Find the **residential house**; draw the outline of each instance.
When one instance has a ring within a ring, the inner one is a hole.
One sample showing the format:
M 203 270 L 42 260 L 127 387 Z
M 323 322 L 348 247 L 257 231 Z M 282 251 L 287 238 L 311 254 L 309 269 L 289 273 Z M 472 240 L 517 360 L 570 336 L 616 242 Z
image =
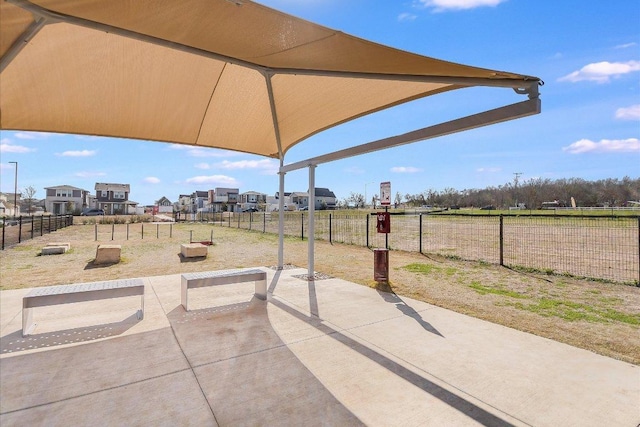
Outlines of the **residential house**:
M 78 215 L 84 210 L 90 207 L 89 202 L 89 191 L 69 185 L 59 185 L 45 188 L 46 195 L 45 200 L 45 210 L 55 215 L 75 214 Z
M 298 192 L 294 192 L 292 193 L 291 194 L 291 203 L 294 204 L 296 209 L 307 208 L 308 208 L 309 204 L 309 195 L 308 193 Z
M 175 211 L 183 213 L 187 213 L 190 212 L 191 208 L 191 195 L 180 194 L 178 198 L 178 200 L 174 205 Z
M 95 186 L 97 208 L 104 210 L 106 215 L 119 215 L 133 213 L 137 213 L 136 207 L 139 203 L 129 200 L 130 188 L 130 184 L 108 183 L 96 183 Z
M 266 201 L 267 206 L 266 209 L 268 211 L 277 211 L 279 208 L 279 199 L 280 197 L 279 192 L 276 192 L 274 196 L 267 196 Z M 292 193 L 285 192 L 283 198 L 285 210 L 296 210 L 296 205 L 292 203 L 291 197 Z
M 240 210 L 239 199 L 239 188 L 218 188 L 220 187 L 208 191 L 208 198 L 212 212 L 221 212 L 225 211 L 230 212 L 235 212 Z
M 157 213 L 169 213 L 169 214 L 173 213 L 173 203 L 167 198 L 163 196 L 160 199 L 155 202 L 154 211 Z
M 20 206 L 21 198 L 21 193 L 0 193 L 0 215 L 5 216 L 21 216 Z M 17 206 L 13 204 L 17 202 Z
M 328 209 L 332 210 L 336 209 L 336 197 L 334 193 L 327 188 L 319 188 L 315 187 L 315 203 L 314 205 L 315 209 Z
M 196 191 L 191 194 L 191 205 L 190 212 L 193 213 L 201 212 L 205 211 L 209 211 L 209 200 L 208 202 L 209 194 L 207 191 Z
M 253 191 L 249 191 L 240 194 L 238 201 L 240 207 L 243 211 L 249 209 L 253 208 L 258 209 L 260 205 L 265 205 L 267 196 L 265 194 Z

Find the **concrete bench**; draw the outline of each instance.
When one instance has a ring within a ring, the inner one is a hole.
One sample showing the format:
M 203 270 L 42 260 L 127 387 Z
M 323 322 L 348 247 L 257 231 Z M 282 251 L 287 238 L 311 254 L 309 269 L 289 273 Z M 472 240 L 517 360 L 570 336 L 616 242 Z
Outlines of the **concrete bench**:
M 182 274 L 181 279 L 182 290 L 181 295 L 181 302 L 186 311 L 189 311 L 188 306 L 188 290 L 190 289 L 211 286 L 255 281 L 255 296 L 263 300 L 267 299 L 266 272 L 256 269 L 250 270 L 225 270 L 208 272 L 190 273 Z
M 142 279 L 126 279 L 124 280 L 87 283 L 81 284 L 52 286 L 32 289 L 23 299 L 22 324 L 22 333 L 25 337 L 29 335 L 35 324 L 33 324 L 32 311 L 34 307 L 40 307 L 97 300 L 141 295 L 141 308 L 137 313 L 138 319 L 142 319 L 144 315 L 144 283 Z
M 184 258 L 201 257 L 206 257 L 208 253 L 208 247 L 201 243 L 190 243 L 188 244 L 181 244 L 181 254 Z
M 63 254 L 70 250 L 70 243 L 66 242 L 50 242 L 43 247 L 41 251 L 41 255 Z
M 120 262 L 121 250 L 121 245 L 115 245 L 103 244 L 97 246 L 96 256 L 93 263 L 96 264 L 114 264 Z

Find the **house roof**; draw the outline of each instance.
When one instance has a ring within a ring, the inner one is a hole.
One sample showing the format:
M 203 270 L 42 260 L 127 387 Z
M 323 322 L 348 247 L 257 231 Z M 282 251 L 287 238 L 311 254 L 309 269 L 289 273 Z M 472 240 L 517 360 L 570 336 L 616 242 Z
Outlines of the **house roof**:
M 59 186 L 45 187 L 45 190 L 50 189 L 67 189 L 76 190 L 87 191 L 87 190 L 69 185 L 57 185 Z
M 130 185 L 128 184 L 112 183 L 96 183 L 95 186 L 95 190 L 98 191 L 124 191 L 129 192 L 130 190 Z
M 327 188 L 317 188 L 316 186 L 315 191 L 315 195 L 318 197 L 331 197 L 335 198 L 336 197 L 334 193 Z
M 447 62 L 381 45 L 300 19 L 247 0 L 199 0 L 154 2 L 152 14 L 148 3 L 136 0 L 23 0 L 0 3 L 0 128 L 145 139 L 220 148 L 280 158 L 293 146 L 320 131 L 373 112 L 430 95 L 475 86 L 505 87 L 537 94 L 538 77 Z

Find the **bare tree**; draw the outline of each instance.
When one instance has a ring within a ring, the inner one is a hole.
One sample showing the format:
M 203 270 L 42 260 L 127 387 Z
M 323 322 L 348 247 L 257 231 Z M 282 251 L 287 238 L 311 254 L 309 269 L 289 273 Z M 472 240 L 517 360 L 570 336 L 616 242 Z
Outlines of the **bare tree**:
M 24 197 L 25 195 L 24 201 L 27 205 L 27 213 L 31 214 L 33 210 L 34 198 L 35 193 L 36 194 L 37 190 L 32 186 L 27 186 L 23 191 Z

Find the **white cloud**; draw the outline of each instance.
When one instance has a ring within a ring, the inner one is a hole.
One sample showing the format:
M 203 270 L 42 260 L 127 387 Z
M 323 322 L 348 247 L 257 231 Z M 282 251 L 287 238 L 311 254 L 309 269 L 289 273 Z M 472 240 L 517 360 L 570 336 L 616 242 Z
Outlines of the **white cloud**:
M 33 140 L 40 139 L 44 139 L 48 138 L 51 134 L 50 133 L 40 132 L 33 132 L 27 131 L 25 132 L 18 132 L 14 134 L 15 137 L 19 139 Z
M 16 145 L 12 144 L 8 138 L 3 138 L 5 139 L 0 140 L 0 153 L 15 153 L 20 154 L 27 153 L 35 151 L 35 149 L 29 148 L 24 146 Z
M 71 150 L 60 153 L 56 153 L 56 155 L 66 157 L 88 157 L 93 156 L 98 152 L 95 150 Z
M 74 175 L 78 177 L 85 178 L 97 177 L 106 176 L 106 173 L 102 172 L 88 171 L 82 171 L 74 174 Z
M 194 157 L 216 157 L 214 158 L 231 157 L 236 156 L 241 154 L 241 153 L 228 150 L 218 149 L 214 148 L 200 147 L 182 144 L 170 144 L 168 149 L 186 151 L 187 155 Z
M 146 177 L 142 180 L 146 183 L 153 184 L 158 184 L 162 181 L 159 178 L 151 176 L 147 177 Z
M 590 152 L 599 153 L 603 153 L 612 152 L 616 153 L 629 152 L 640 152 L 640 140 L 636 138 L 628 138 L 630 139 L 618 140 L 613 140 L 603 139 L 597 142 L 592 141 L 587 139 L 583 139 L 575 142 L 566 147 L 563 147 L 563 150 L 572 154 L 578 154 Z
M 271 159 L 263 159 L 259 160 L 248 160 L 230 161 L 226 160 L 216 165 L 218 167 L 222 169 L 231 170 L 239 170 L 250 169 L 259 170 L 263 172 L 263 174 L 273 175 L 277 174 L 279 168 L 278 161 Z
M 627 107 L 618 108 L 615 113 L 615 118 L 622 120 L 640 120 L 640 104 L 637 104 Z
M 636 46 L 638 44 L 634 42 L 630 42 L 630 43 L 623 44 L 615 46 L 614 48 L 617 49 L 624 49 Z
M 408 166 L 408 167 L 401 166 L 399 167 L 393 167 L 389 170 L 394 173 L 417 173 L 422 171 L 423 170 L 415 167 Z
M 439 12 L 449 10 L 466 10 L 481 7 L 494 7 L 507 0 L 419 0 L 419 4 L 425 7 L 429 7 L 434 9 L 434 11 Z
M 355 175 L 360 175 L 365 173 L 365 170 L 360 167 L 356 166 L 352 166 L 344 169 L 344 172 Z
M 502 168 L 496 167 L 490 167 L 484 168 L 486 167 L 476 168 L 476 172 L 483 173 L 494 173 L 501 172 L 502 170 Z
M 588 81 L 594 81 L 598 83 L 608 83 L 612 77 L 616 78 L 622 75 L 634 72 L 640 71 L 640 61 L 612 62 L 603 61 L 601 62 L 588 64 L 580 69 L 558 79 L 558 81 L 567 81 L 571 82 Z
M 223 175 L 213 175 L 209 176 L 198 176 L 186 179 L 186 184 L 210 184 L 217 185 L 234 186 L 238 186 L 238 182 L 235 178 Z
M 402 13 L 398 16 L 397 20 L 400 22 L 405 22 L 414 21 L 417 17 L 418 16 L 413 14 L 407 13 Z

